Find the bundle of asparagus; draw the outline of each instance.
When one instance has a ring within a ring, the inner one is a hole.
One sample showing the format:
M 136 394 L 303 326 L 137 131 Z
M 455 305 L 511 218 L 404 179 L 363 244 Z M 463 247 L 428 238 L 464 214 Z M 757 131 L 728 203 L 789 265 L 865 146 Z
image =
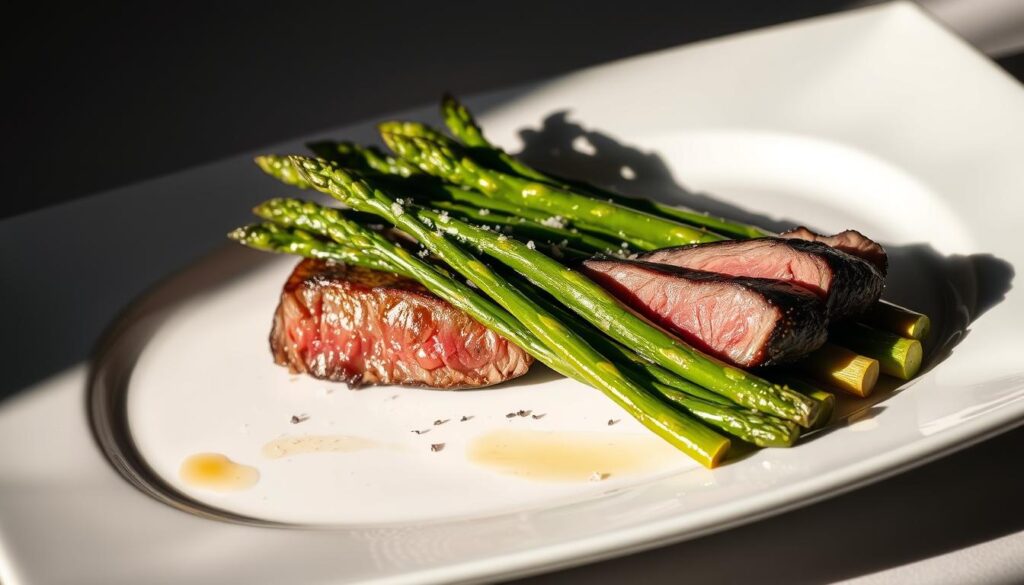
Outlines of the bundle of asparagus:
M 564 261 L 602 253 L 628 253 L 673 245 L 768 236 L 765 230 L 685 209 L 628 197 L 542 173 L 487 142 L 469 111 L 452 97 L 444 97 L 441 112 L 455 140 L 423 124 L 391 121 L 380 125 L 382 137 L 395 155 L 348 143 L 320 142 L 309 146 L 321 158 L 262 156 L 255 160 L 264 171 L 290 185 L 318 190 L 346 205 L 344 211 L 294 199 L 275 199 L 259 205 L 254 213 L 266 221 L 234 230 L 229 237 L 253 248 L 348 263 L 391 272 L 410 278 L 519 346 L 552 369 L 601 390 L 647 427 L 709 468 L 718 464 L 729 448 L 731 436 L 764 448 L 792 446 L 802 429 L 814 429 L 827 422 L 834 401 L 832 395 L 791 376 L 788 384 L 776 383 L 702 353 L 640 317 Z M 865 322 L 845 327 L 837 337 L 844 346 L 830 344 L 810 357 L 802 371 L 866 395 L 879 370 L 909 379 L 920 365 L 920 338 L 927 328 L 927 317 L 894 305 L 881 304 L 870 312 Z M 386 222 L 421 245 L 431 258 L 415 254 L 368 224 L 367 216 Z

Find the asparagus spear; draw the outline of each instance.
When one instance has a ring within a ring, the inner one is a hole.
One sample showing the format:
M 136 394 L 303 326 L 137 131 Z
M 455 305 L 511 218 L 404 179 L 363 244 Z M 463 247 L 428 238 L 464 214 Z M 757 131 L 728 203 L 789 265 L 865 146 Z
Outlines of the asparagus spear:
M 429 206 L 452 213 L 461 218 L 487 225 L 499 226 L 509 228 L 506 232 L 520 239 L 536 239 L 553 244 L 559 244 L 590 253 L 585 257 L 595 253 L 611 253 L 622 250 L 615 242 L 567 228 L 556 218 L 550 218 L 541 222 L 537 222 L 514 216 L 494 212 L 455 202 L 443 201 L 431 201 Z
M 774 374 L 777 378 L 785 382 L 788 386 L 801 393 L 816 399 L 822 403 L 823 407 L 818 420 L 810 429 L 815 430 L 825 427 L 830 422 L 835 410 L 836 399 L 834 394 L 820 389 L 797 376 Z
M 466 149 L 427 125 L 416 122 L 391 121 L 380 123 L 378 127 L 386 141 L 389 135 L 422 140 L 437 147 L 460 155 L 475 168 L 493 172 L 512 181 L 517 181 L 519 177 L 510 169 L 505 168 L 499 157 L 490 156 L 493 149 Z M 614 224 L 616 217 L 622 216 L 622 212 L 633 218 L 622 217 L 625 222 L 643 226 L 652 219 L 646 214 L 624 209 L 617 216 L 613 214 L 611 224 L 606 217 L 609 213 L 605 202 L 592 201 L 591 213 L 596 212 L 597 217 L 588 216 L 585 212 L 571 218 L 578 227 L 592 232 L 616 237 L 641 250 L 663 247 L 664 243 L 658 243 L 658 236 L 642 235 Z M 557 195 L 561 187 L 543 182 L 520 181 L 514 188 L 524 189 L 528 192 L 535 188 L 541 189 L 533 194 L 534 202 L 533 210 L 555 215 L 548 207 L 558 207 L 556 198 L 549 206 L 543 200 L 548 198 L 545 189 L 552 188 L 556 191 L 550 195 Z M 503 200 L 508 204 L 531 208 L 515 197 L 498 197 L 476 185 L 463 185 L 473 187 L 492 201 Z M 672 221 L 655 221 L 663 231 L 682 228 L 694 237 L 700 237 L 700 231 Z M 679 243 L 670 233 L 663 238 Z M 569 202 L 572 209 L 578 209 L 578 205 Z M 450 181 L 451 177 L 436 175 Z
M 560 224 L 585 238 L 591 237 L 602 242 L 600 246 L 591 246 L 595 252 L 617 249 L 617 245 L 606 239 L 592 234 L 610 234 L 642 251 L 656 247 L 645 239 L 627 234 L 623 236 L 596 225 L 579 222 L 572 226 L 563 218 L 490 197 L 479 192 L 460 188 L 423 173 L 405 161 L 387 155 L 372 147 L 364 147 L 348 142 L 321 141 L 306 145 L 318 156 L 364 174 L 372 172 L 375 179 L 383 181 L 385 186 L 406 191 L 414 190 L 414 198 L 436 208 L 448 208 L 453 204 L 473 205 L 481 211 L 498 211 L 544 224 Z M 399 128 L 416 135 L 437 137 L 437 133 L 420 124 L 412 123 L 391 122 L 382 124 L 383 128 Z M 418 180 L 413 184 L 386 180 L 390 176 Z M 280 178 L 282 173 L 273 166 L 264 164 Z
M 670 408 L 657 397 L 625 376 L 618 368 L 590 346 L 587 342 L 562 325 L 511 283 L 500 278 L 482 262 L 423 223 L 412 214 L 406 213 L 403 204 L 380 191 L 372 189 L 364 182 L 324 161 L 292 156 L 291 163 L 313 187 L 336 198 L 351 208 L 378 215 L 413 237 L 486 293 L 528 329 L 544 345 L 555 354 L 553 368 L 599 389 L 648 428 L 708 467 L 714 467 L 728 449 L 729 440 L 701 424 L 688 415 Z M 417 260 L 406 253 L 406 262 Z
M 362 146 L 349 142 L 320 141 L 307 144 L 307 147 L 319 157 L 336 162 L 340 165 L 358 170 L 372 170 L 382 174 L 409 177 L 422 174 L 416 167 L 404 161 L 392 157 L 372 146 Z
M 921 342 L 915 339 L 907 338 L 875 329 L 863 324 L 851 323 L 841 325 L 833 329 L 832 333 L 835 340 L 856 351 L 869 355 L 877 356 L 881 372 L 903 380 L 908 380 L 914 377 L 920 369 L 923 353 Z
M 228 234 L 229 238 L 254 249 L 276 253 L 291 254 L 314 259 L 328 260 L 409 276 L 403 269 L 387 261 L 349 246 L 323 240 L 312 233 L 301 229 L 282 226 L 274 223 L 260 223 L 237 228 Z
M 254 210 L 258 216 L 274 220 L 280 224 L 262 224 L 240 228 L 228 235 L 233 239 L 260 250 L 295 254 L 307 257 L 330 259 L 397 273 L 418 280 L 418 274 L 394 263 L 374 252 L 358 248 L 353 239 L 359 241 L 358 233 L 350 227 L 335 226 L 343 216 L 338 211 L 295 199 L 274 199 L 263 203 Z M 656 391 L 663 397 L 680 406 L 703 421 L 739 438 L 763 447 L 790 446 L 798 436 L 798 429 L 791 423 L 754 412 L 740 409 L 733 403 L 688 382 L 643 362 L 639 357 L 597 333 L 579 320 L 533 294 L 535 300 L 578 334 L 589 340 L 601 342 L 595 347 L 604 355 L 623 365 L 630 375 Z M 513 319 L 513 324 L 503 335 L 524 348 L 537 344 L 536 337 Z M 304 224 L 317 231 L 317 235 L 295 227 Z M 458 294 L 479 297 L 478 293 L 464 289 Z M 440 290 L 438 296 L 450 301 L 447 290 Z M 502 313 L 503 309 L 491 305 L 490 313 Z M 478 297 L 478 305 L 487 306 L 489 301 Z M 540 361 L 557 359 L 543 346 L 549 357 Z M 319 236 L 333 237 L 335 241 L 325 241 Z
M 860 354 L 830 342 L 826 344 L 792 366 L 817 380 L 860 397 L 866 397 L 870 395 L 878 379 L 880 368 L 878 360 Z
M 879 301 L 862 317 L 865 323 L 910 339 L 924 340 L 930 331 L 931 322 L 928 316 L 886 301 Z
M 429 140 L 418 135 L 399 134 L 400 129 L 385 125 L 383 135 L 386 144 L 401 158 L 417 166 L 423 171 L 461 186 L 473 188 L 491 197 L 508 201 L 524 207 L 560 216 L 575 222 L 581 222 L 619 238 L 635 235 L 658 247 L 701 242 L 718 241 L 721 237 L 700 229 L 624 207 L 615 203 L 598 201 L 590 197 L 480 166 L 455 145 Z
M 484 136 L 481 128 L 467 108 L 451 95 L 444 94 L 441 104 L 441 114 L 447 126 L 454 136 L 468 146 L 475 147 L 477 152 L 489 152 L 506 167 L 523 178 L 544 182 L 568 191 L 582 191 L 594 198 L 610 201 L 635 210 L 705 228 L 717 233 L 737 238 L 762 237 L 771 233 L 758 227 L 734 222 L 680 206 L 672 206 L 645 199 L 626 196 L 588 184 L 572 181 L 539 171 L 515 158 L 487 140 Z
M 286 184 L 297 187 L 302 189 L 306 189 L 310 187 L 309 183 L 299 174 L 287 158 L 274 156 L 258 156 L 253 159 L 258 167 L 271 176 L 276 178 Z

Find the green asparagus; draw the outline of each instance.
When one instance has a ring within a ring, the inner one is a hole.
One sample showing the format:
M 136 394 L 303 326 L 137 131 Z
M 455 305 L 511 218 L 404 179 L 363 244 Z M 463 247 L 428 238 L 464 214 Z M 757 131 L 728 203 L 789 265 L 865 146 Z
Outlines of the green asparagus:
M 416 239 L 455 270 L 470 280 L 518 320 L 546 346 L 555 353 L 556 369 L 599 389 L 648 428 L 708 467 L 715 467 L 728 448 L 729 440 L 685 414 L 670 408 L 656 396 L 626 377 L 618 368 L 590 346 L 587 342 L 562 325 L 511 283 L 499 277 L 482 262 L 405 210 L 403 203 L 369 187 L 366 183 L 324 161 L 300 157 L 291 157 L 292 164 L 314 188 L 332 196 L 351 208 L 379 215 Z M 408 260 L 415 260 L 407 253 Z
M 331 259 L 397 273 L 418 280 L 417 272 L 397 265 L 376 251 L 357 248 L 359 242 L 365 245 L 366 241 L 353 226 L 337 225 L 345 223 L 340 212 L 308 202 L 291 199 L 275 199 L 264 202 L 254 210 L 258 216 L 276 221 L 280 224 L 262 224 L 237 229 L 229 236 L 248 246 L 267 251 L 288 253 L 315 258 Z M 632 377 L 705 422 L 739 438 L 763 447 L 790 446 L 800 433 L 792 423 L 736 407 L 734 403 L 645 362 L 631 352 L 601 335 L 580 320 L 533 294 L 533 298 L 544 308 L 553 312 L 554 317 L 588 340 L 599 342 L 595 347 L 604 355 L 621 365 Z M 523 347 L 537 346 L 536 338 L 515 320 L 504 336 Z M 442 289 L 435 294 L 452 302 L 449 291 Z M 555 359 L 549 351 L 546 358 L 533 354 L 546 364 Z M 463 288 L 460 295 L 480 297 L 476 292 Z M 488 314 L 502 313 L 503 309 L 491 305 Z M 304 225 L 316 231 L 317 236 L 295 226 Z M 486 307 L 490 301 L 477 299 L 479 305 Z M 326 241 L 316 236 L 333 237 L 333 241 Z M 336 253 L 338 249 L 346 250 L 343 254 Z
M 683 207 L 668 205 L 645 199 L 626 196 L 588 184 L 572 181 L 542 172 L 522 162 L 491 143 L 484 136 L 482 130 L 469 110 L 451 95 L 447 94 L 441 99 L 441 115 L 452 134 L 466 145 L 475 147 L 476 152 L 488 152 L 504 166 L 525 179 L 544 182 L 567 191 L 577 190 L 597 199 L 610 200 L 617 204 L 639 211 L 700 227 L 706 228 L 716 233 L 736 238 L 762 237 L 771 233 L 756 226 L 741 224 Z
M 726 396 L 741 405 L 807 425 L 819 406 L 815 401 L 705 355 L 655 327 L 632 312 L 599 286 L 580 274 L 513 239 L 433 213 L 432 220 L 437 229 L 446 231 L 468 242 L 516 270 L 605 332 L 646 358 L 697 384 Z M 403 204 L 378 189 L 373 189 L 324 161 L 291 156 L 292 163 L 318 190 L 334 194 L 344 203 L 354 208 L 378 214 L 392 221 L 404 231 L 408 222 L 420 233 L 425 229 L 404 210 Z M 426 230 L 429 235 L 411 234 L 424 244 L 424 239 L 437 236 L 434 231 Z M 358 196 L 347 193 L 346 185 L 359 185 Z
M 411 136 L 394 132 L 384 132 L 383 137 L 388 146 L 401 158 L 417 166 L 423 171 L 458 185 L 475 189 L 491 197 L 586 224 L 618 238 L 627 238 L 634 235 L 658 247 L 703 242 L 716 241 L 722 238 L 707 231 L 624 207 L 615 203 L 600 201 L 547 184 L 496 171 L 480 166 L 457 146 L 434 141 L 415 135 Z

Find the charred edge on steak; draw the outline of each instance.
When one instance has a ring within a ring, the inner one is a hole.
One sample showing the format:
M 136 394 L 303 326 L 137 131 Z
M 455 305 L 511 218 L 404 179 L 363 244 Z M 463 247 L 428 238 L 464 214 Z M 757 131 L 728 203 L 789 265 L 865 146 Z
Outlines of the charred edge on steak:
M 680 246 L 651 251 L 638 257 L 642 261 L 671 265 L 687 269 L 721 273 L 731 276 L 774 279 L 787 281 L 811 291 L 826 299 L 830 319 L 836 321 L 862 313 L 880 298 L 884 284 L 884 277 L 871 263 L 820 242 L 798 239 L 766 237 L 749 240 L 733 240 Z
M 780 234 L 784 238 L 819 242 L 851 255 L 862 259 L 873 265 L 883 277 L 887 274 L 888 261 L 887 254 L 883 246 L 856 230 L 848 229 L 831 236 L 819 234 L 805 227 L 801 226 Z
M 778 280 L 730 276 L 641 261 L 601 257 L 584 261 L 583 270 L 598 283 L 607 288 L 628 305 L 700 349 L 737 365 L 748 367 L 768 366 L 793 361 L 820 347 L 826 341 L 828 320 L 824 303 L 814 294 L 800 287 Z M 698 301 L 709 301 L 702 305 L 685 305 L 682 310 L 704 311 L 697 320 L 703 319 L 720 303 L 733 303 L 725 307 L 732 311 L 755 310 L 772 310 L 776 311 L 769 333 L 765 336 L 764 331 L 756 332 L 745 346 L 723 347 L 714 340 L 704 338 L 697 332 L 686 330 L 672 321 L 670 311 L 675 308 L 668 305 L 660 311 L 635 294 L 644 286 L 653 283 L 663 286 L 678 285 L 700 287 Z M 624 283 L 611 273 L 618 268 L 625 269 L 643 282 Z M 762 336 L 764 340 L 758 347 L 749 344 Z M 751 306 L 742 306 L 738 302 L 750 302 Z

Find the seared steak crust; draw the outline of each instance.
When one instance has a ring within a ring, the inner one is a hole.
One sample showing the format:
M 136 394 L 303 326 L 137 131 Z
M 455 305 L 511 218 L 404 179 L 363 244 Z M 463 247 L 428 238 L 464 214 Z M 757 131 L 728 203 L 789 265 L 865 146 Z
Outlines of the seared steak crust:
M 317 378 L 348 383 L 353 386 L 369 384 L 399 384 L 451 389 L 489 386 L 525 374 L 533 360 L 527 353 L 428 291 L 417 282 L 392 274 L 336 263 L 307 259 L 297 265 L 284 287 L 274 318 L 270 342 L 275 361 L 295 373 L 306 373 Z
M 747 240 L 733 240 L 660 249 L 641 255 L 639 260 L 734 276 L 774 279 L 790 282 L 817 294 L 826 301 L 830 319 L 835 321 L 862 313 L 880 298 L 885 279 L 871 263 L 822 243 L 798 239 L 767 237 Z
M 731 363 L 745 367 L 766 366 L 795 360 L 820 347 L 826 340 L 828 320 L 824 304 L 816 295 L 804 289 L 783 281 L 755 278 L 733 277 L 650 262 L 599 258 L 584 261 L 584 272 L 629 306 L 696 347 Z
M 873 265 L 882 276 L 886 276 L 888 259 L 885 249 L 879 244 L 858 231 L 849 229 L 831 236 L 818 234 L 805 227 L 801 226 L 780 234 L 780 237 L 794 239 L 819 242 L 856 257 L 862 258 Z

